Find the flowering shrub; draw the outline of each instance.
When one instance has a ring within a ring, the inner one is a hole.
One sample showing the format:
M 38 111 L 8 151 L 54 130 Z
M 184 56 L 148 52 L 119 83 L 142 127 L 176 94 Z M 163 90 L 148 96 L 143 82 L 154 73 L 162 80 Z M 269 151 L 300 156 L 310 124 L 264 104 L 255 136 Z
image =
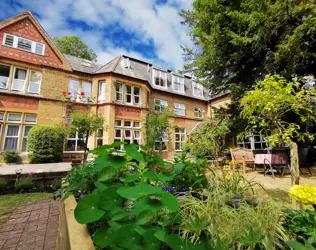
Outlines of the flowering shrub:
M 313 205 L 316 204 L 316 187 L 307 186 L 303 185 L 294 185 L 289 191 L 289 196 L 293 198 L 297 201 L 303 204 L 309 205 Z
M 227 149 L 225 142 L 225 136 L 230 130 L 229 128 L 230 122 L 228 117 L 224 117 L 223 119 L 219 120 L 210 120 L 206 121 L 191 134 L 188 141 L 181 146 L 183 146 L 183 150 L 188 151 L 192 154 L 198 156 L 205 155 L 210 157 L 216 160 L 225 153 L 225 149 Z

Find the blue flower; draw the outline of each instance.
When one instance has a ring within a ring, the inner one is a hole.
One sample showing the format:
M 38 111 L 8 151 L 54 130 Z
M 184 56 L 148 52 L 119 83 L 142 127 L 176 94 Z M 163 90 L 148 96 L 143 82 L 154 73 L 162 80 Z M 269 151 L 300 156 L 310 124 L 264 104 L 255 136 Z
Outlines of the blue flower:
M 241 201 L 242 200 L 238 198 L 236 199 L 235 200 L 236 203 L 240 203 Z
M 284 206 L 279 207 L 282 209 L 286 209 L 287 207 L 283 205 Z

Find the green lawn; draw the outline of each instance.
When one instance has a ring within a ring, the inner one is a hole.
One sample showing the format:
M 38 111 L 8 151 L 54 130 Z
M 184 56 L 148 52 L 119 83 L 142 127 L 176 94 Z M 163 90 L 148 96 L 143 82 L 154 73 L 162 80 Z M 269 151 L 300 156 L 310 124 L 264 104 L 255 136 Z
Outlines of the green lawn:
M 4 195 L 0 195 L 0 228 L 4 225 L 7 219 L 11 214 L 15 208 L 24 203 L 29 202 L 40 200 L 49 199 L 53 198 L 53 193 L 25 193 L 23 194 L 16 194 Z
M 289 198 L 288 192 L 280 189 L 268 189 L 267 192 L 268 196 L 274 200 L 277 203 L 281 206 L 287 206 L 285 207 L 290 208 L 291 206 L 291 201 L 292 203 L 290 196 Z

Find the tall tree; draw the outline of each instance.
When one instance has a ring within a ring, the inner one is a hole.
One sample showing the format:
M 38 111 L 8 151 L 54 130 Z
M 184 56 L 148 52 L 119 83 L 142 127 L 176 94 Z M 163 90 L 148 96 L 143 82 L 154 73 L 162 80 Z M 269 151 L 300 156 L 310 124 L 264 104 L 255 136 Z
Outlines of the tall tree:
M 191 11 L 183 10 L 181 14 L 185 24 L 189 25 L 189 33 L 194 44 L 194 48 L 185 48 L 187 62 L 186 69 L 194 71 L 195 75 L 204 80 L 214 92 L 229 88 L 236 93 L 241 95 L 258 81 L 263 80 L 266 74 L 279 74 L 289 80 L 294 76 L 301 76 L 315 74 L 316 54 L 316 9 L 315 0 L 195 0 Z
M 60 38 L 56 37 L 53 39 L 61 53 L 67 54 L 92 61 L 96 61 L 97 57 L 93 50 L 88 48 L 88 47 L 79 37 L 75 36 L 65 36 Z

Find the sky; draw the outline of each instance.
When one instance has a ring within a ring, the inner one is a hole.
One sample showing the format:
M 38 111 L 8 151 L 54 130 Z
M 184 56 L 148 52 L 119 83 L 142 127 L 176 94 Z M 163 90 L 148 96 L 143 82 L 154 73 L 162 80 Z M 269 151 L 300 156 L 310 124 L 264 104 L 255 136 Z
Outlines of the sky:
M 120 55 L 127 55 L 142 60 L 173 70 L 182 69 L 184 64 L 181 46 L 192 46 L 192 42 L 187 34 L 187 27 L 181 24 L 182 19 L 178 14 L 181 9 L 190 9 L 192 0 L 0 0 L 0 21 L 8 18 L 26 10 L 30 10 L 51 37 L 72 36 L 79 36 L 97 55 L 98 63 L 105 63 Z

